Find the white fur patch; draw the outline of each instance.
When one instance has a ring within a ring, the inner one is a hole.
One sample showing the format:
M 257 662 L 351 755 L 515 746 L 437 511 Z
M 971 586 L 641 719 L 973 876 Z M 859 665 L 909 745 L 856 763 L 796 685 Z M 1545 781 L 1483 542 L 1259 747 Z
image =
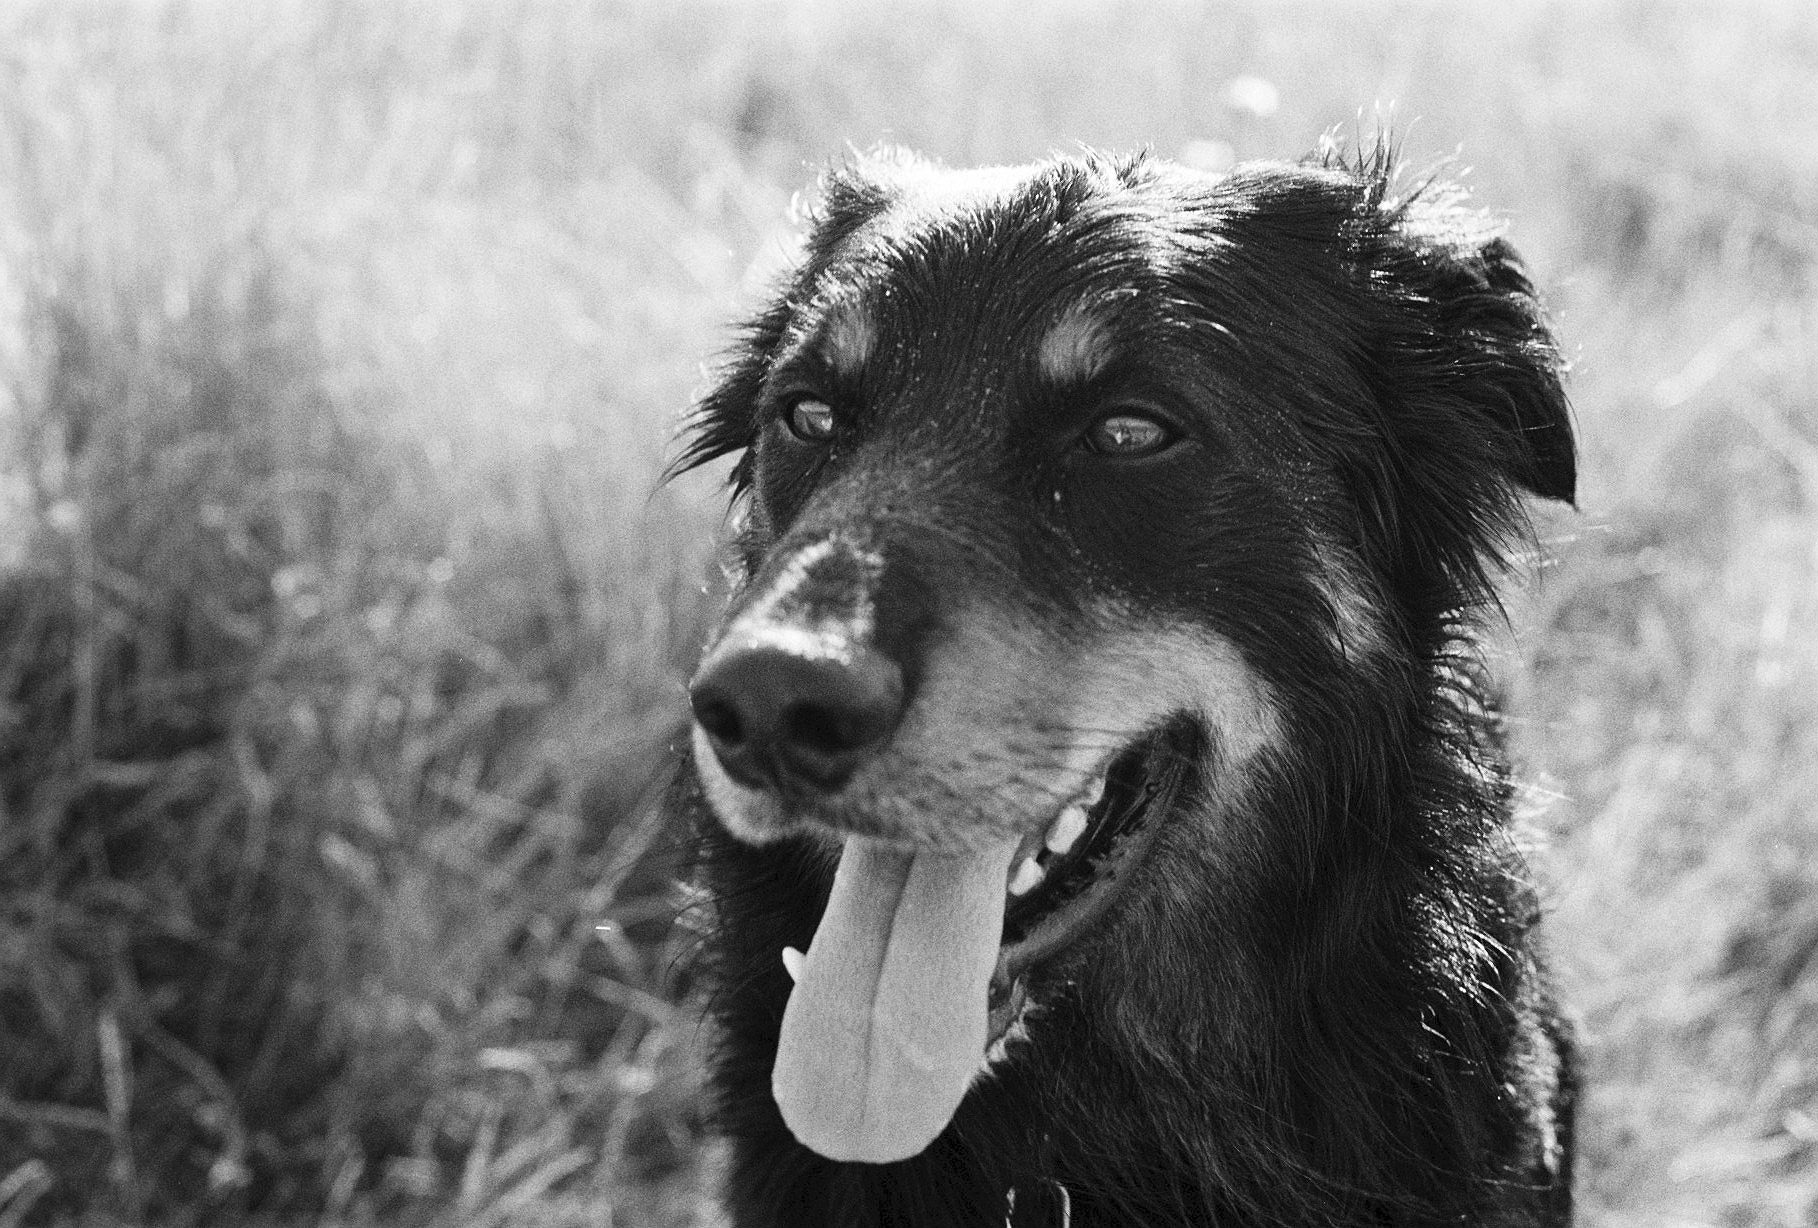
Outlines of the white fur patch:
M 1336 544 L 1322 543 L 1315 547 L 1313 581 L 1332 612 L 1334 623 L 1332 646 L 1346 661 L 1359 662 L 1379 659 L 1389 651 L 1389 645 L 1378 604 L 1360 568 Z
M 1040 370 L 1045 378 L 1056 384 L 1076 384 L 1086 382 L 1102 371 L 1112 354 L 1112 335 L 1106 323 L 1086 307 L 1075 305 L 1048 330 L 1039 344 L 1037 354 Z
M 726 630 L 721 640 L 731 640 L 759 628 L 765 641 L 779 641 L 813 634 L 813 627 L 778 614 L 780 610 L 800 597 L 802 590 L 813 582 L 813 573 L 822 565 L 832 565 L 835 554 L 845 555 L 845 564 L 876 571 L 884 566 L 880 555 L 832 537 L 801 548 Z M 842 637 L 854 640 L 866 639 L 874 632 L 875 610 L 867 585 L 842 586 L 842 592 L 854 599 L 837 612 Z
M 820 337 L 820 348 L 829 365 L 843 378 L 854 379 L 862 371 L 870 360 L 877 341 L 877 328 L 870 309 L 863 302 L 847 299 L 834 305 L 827 317 Z
M 1091 650 L 1091 656 L 1104 658 L 1089 671 L 1078 694 L 1076 722 L 1083 726 L 1090 721 L 1124 733 L 1110 753 L 1121 750 L 1135 735 L 1182 711 L 1199 715 L 1212 737 L 1222 774 L 1240 773 L 1264 752 L 1282 744 L 1281 715 L 1266 686 L 1230 641 L 1208 631 L 1176 628 L 1143 628 L 1140 617 L 1130 614 L 1128 631 Z
M 733 836 L 750 844 L 764 844 L 779 838 L 788 832 L 789 824 L 777 799 L 766 791 L 748 788 L 733 780 L 720 763 L 704 730 L 698 722 L 692 726 L 691 742 L 695 767 L 709 805 Z

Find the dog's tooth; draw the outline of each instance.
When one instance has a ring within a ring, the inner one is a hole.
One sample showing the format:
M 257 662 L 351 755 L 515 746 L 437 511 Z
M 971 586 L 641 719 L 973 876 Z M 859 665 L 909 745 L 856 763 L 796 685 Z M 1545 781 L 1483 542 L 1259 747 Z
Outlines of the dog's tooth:
M 805 954 L 796 948 L 787 946 L 782 949 L 781 955 L 784 966 L 792 982 L 799 983 L 805 962 Z
M 1081 809 L 1089 810 L 1097 804 L 1104 795 L 1108 781 L 1108 774 L 1100 773 L 1083 794 L 1079 798 L 1076 803 Z
M 1056 854 L 1064 854 L 1072 847 L 1086 829 L 1087 823 L 1086 807 L 1075 802 L 1063 809 L 1054 821 L 1047 835 L 1045 843 L 1048 850 Z
M 1019 897 L 1026 894 L 1040 884 L 1046 874 L 1044 868 L 1038 864 L 1034 858 L 1025 858 L 1017 866 L 1009 882 L 1008 891 L 1010 895 Z

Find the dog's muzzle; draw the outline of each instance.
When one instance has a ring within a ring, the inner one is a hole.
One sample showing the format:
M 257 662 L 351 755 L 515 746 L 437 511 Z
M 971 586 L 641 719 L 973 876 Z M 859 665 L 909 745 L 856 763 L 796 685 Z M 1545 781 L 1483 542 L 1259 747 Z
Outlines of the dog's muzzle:
M 891 740 L 906 706 L 904 673 L 899 663 L 877 646 L 876 637 L 883 560 L 875 551 L 836 536 L 779 555 L 777 564 L 755 579 L 746 601 L 704 660 L 689 688 L 694 715 L 717 760 L 736 783 L 787 797 L 824 794 L 839 790 L 860 766 Z

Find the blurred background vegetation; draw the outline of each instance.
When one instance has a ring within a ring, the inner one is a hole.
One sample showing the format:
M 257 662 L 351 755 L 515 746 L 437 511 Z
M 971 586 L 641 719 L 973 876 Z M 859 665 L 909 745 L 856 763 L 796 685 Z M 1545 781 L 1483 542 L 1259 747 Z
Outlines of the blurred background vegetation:
M 676 421 L 777 247 L 792 194 L 846 147 L 892 139 L 956 163 L 1026 160 L 1082 142 L 1197 161 L 1294 156 L 1390 120 L 1415 168 L 1448 162 L 1511 227 L 1557 312 L 1585 447 L 1581 511 L 1542 522 L 1545 557 L 1499 651 L 1543 825 L 1555 948 L 1591 1046 L 1579 1189 L 1588 1225 L 1788 1227 L 1818 1224 L 1818 157 L 1818 19 L 1806 5 L 1554 4 L 701 2 L 14 3 L 0 12 L 0 1208 L 0 1224 L 705 1224 L 696 1031 L 677 965 L 673 844 L 653 803 L 709 608 L 719 501 L 712 476 L 657 487 Z

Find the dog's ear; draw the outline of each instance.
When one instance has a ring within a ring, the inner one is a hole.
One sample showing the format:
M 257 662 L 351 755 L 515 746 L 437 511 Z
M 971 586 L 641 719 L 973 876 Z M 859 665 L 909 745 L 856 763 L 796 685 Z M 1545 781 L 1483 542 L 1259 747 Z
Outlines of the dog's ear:
M 666 480 L 726 456 L 739 456 L 728 478 L 736 498 L 748 488 L 753 474 L 750 450 L 757 438 L 757 406 L 764 380 L 785 339 L 790 322 L 811 301 L 830 266 L 866 223 L 882 213 L 898 195 L 901 178 L 922 166 L 913 154 L 881 146 L 823 174 L 794 210 L 803 231 L 796 258 L 782 274 L 763 308 L 745 324 L 715 380 L 684 422 L 684 447 L 663 475 Z
M 1396 445 L 1444 472 L 1466 459 L 1532 494 L 1572 504 L 1576 491 L 1576 455 L 1569 405 L 1560 379 L 1564 366 L 1533 287 L 1517 254 L 1485 214 L 1466 206 L 1459 192 L 1430 185 L 1401 202 L 1383 203 L 1380 181 L 1372 186 L 1372 233 L 1359 246 L 1362 279 L 1383 324 L 1374 344 L 1375 376 Z M 1460 452 L 1449 464 L 1443 452 Z
M 726 456 L 738 457 L 727 478 L 736 499 L 751 485 L 753 464 L 750 451 L 758 434 L 757 405 L 765 374 L 784 336 L 793 308 L 788 292 L 779 294 L 745 326 L 711 388 L 702 395 L 683 423 L 681 450 L 663 473 L 664 482 Z
M 1576 449 L 1568 400 L 1561 379 L 1565 366 L 1522 263 L 1510 244 L 1498 236 L 1480 248 L 1472 259 L 1482 268 L 1485 315 L 1505 313 L 1507 318 L 1499 324 L 1484 320 L 1484 334 L 1506 339 L 1500 361 L 1507 375 L 1501 390 L 1507 401 L 1501 416 L 1512 424 L 1520 445 L 1513 465 L 1517 482 L 1535 495 L 1573 504 L 1576 498 Z
M 1343 467 L 1371 541 L 1396 582 L 1441 604 L 1469 603 L 1493 591 L 1487 567 L 1527 525 L 1521 493 L 1569 502 L 1576 497 L 1576 455 L 1559 354 L 1534 290 L 1516 254 L 1486 215 L 1465 205 L 1461 193 L 1430 185 L 1398 200 L 1388 200 L 1386 158 L 1350 173 L 1353 195 L 1341 246 L 1352 303 L 1350 313 L 1377 446 L 1354 455 Z

